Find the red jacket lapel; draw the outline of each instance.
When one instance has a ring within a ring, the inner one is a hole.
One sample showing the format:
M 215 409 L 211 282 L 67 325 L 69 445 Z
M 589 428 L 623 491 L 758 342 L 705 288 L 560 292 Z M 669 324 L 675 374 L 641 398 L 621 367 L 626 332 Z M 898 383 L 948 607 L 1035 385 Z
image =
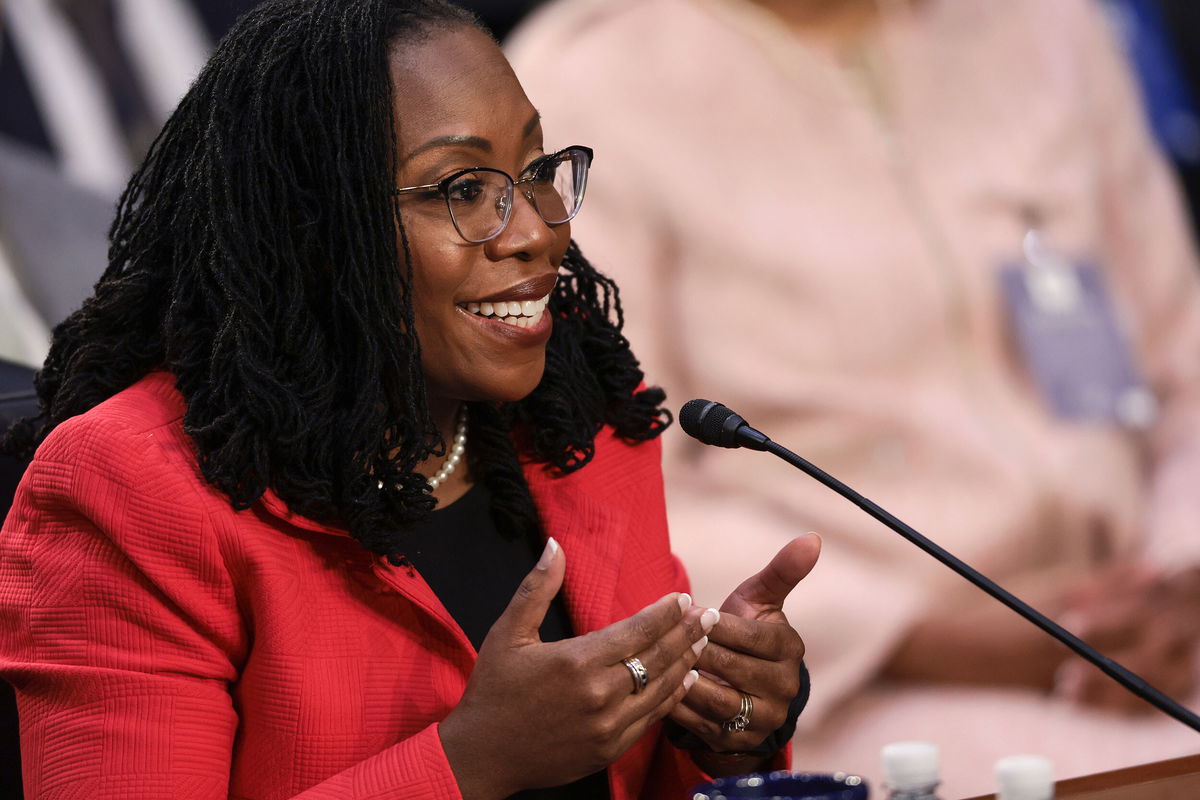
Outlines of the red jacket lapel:
M 587 468 L 569 476 L 556 478 L 540 465 L 526 465 L 526 478 L 543 523 L 543 535 L 554 537 L 562 547 L 566 558 L 566 576 L 563 590 L 567 607 L 576 635 L 596 630 L 610 623 L 628 520 L 627 512 L 588 494 Z

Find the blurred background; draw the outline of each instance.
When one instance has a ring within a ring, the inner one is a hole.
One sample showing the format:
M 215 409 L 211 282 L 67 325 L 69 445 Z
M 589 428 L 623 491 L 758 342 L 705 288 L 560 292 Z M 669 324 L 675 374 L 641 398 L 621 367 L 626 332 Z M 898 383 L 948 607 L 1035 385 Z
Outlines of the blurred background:
M 1200 619 L 1200 596 L 1165 573 L 1142 571 L 1140 534 L 1166 529 L 1193 555 L 1200 537 L 1193 479 L 1200 449 L 1194 282 L 1195 254 L 1200 204 L 1200 5 L 1193 0 L 962 0 L 954 26 L 918 9 L 955 6 L 955 0 L 876 0 L 904 10 L 877 27 L 894 27 L 848 68 L 831 9 L 873 5 L 865 0 L 796 1 L 814 14 L 789 20 L 788 0 L 464 0 L 508 45 L 519 76 L 544 116 L 548 144 L 597 146 L 590 199 L 574 228 L 585 252 L 624 287 L 633 346 L 676 404 L 712 385 L 668 325 L 686 310 L 660 303 L 645 279 L 661 268 L 679 304 L 691 301 L 745 340 L 703 353 L 713 371 L 734 367 L 748 349 L 777 337 L 793 360 L 811 344 L 858 359 L 862 373 L 894 342 L 872 325 L 906 304 L 921 279 L 897 280 L 908 245 L 945 271 L 990 275 L 991 266 L 962 256 L 998 217 L 1008 217 L 1014 254 L 1025 226 L 1043 227 L 1086 256 L 1109 254 L 1118 297 L 1164 327 L 1137 344 L 1162 359 L 1159 424 L 1084 433 L 1038 406 L 1001 338 L 996 287 L 979 288 L 981 357 L 970 334 L 957 358 L 978 359 L 982 401 L 965 400 L 981 430 L 954 427 L 960 386 L 922 408 L 925 372 L 897 370 L 897 385 L 858 383 L 815 356 L 778 385 L 801 387 L 747 417 L 774 436 L 765 421 L 805 419 L 787 443 L 806 455 L 827 451 L 849 481 L 937 541 L 963 534 L 965 547 L 1063 614 L 1118 614 L 1136 622 L 1173 603 Z M 1024 745 L 1054 757 L 1064 776 L 1187 751 L 1179 736 L 1116 701 L 1070 669 L 1025 675 L 1002 665 L 1013 649 L 1040 643 L 1001 636 L 1010 619 L 965 615 L 976 630 L 963 633 L 929 610 L 970 607 L 877 530 L 860 535 L 858 517 L 821 516 L 822 497 L 791 494 L 748 461 L 710 468 L 744 477 L 740 486 L 668 443 L 673 537 L 706 603 L 724 594 L 723 581 L 780 543 L 765 536 L 761 553 L 742 536 L 753 530 L 785 533 L 806 522 L 826 536 L 825 579 L 815 576 L 809 610 L 788 608 L 810 647 L 815 702 L 797 736 L 798 768 L 873 773 L 880 743 L 890 738 L 931 738 L 946 749 L 948 797 L 989 790 L 989 760 Z M 4 0 L 0 19 L 0 418 L 28 412 L 33 371 L 45 357 L 51 329 L 82 302 L 105 267 L 106 235 L 121 188 L 211 50 L 252 0 Z M 786 255 L 793 274 L 761 277 L 770 293 L 831 314 L 843 302 L 854 310 L 809 336 L 781 327 L 759 332 L 762 313 L 715 277 L 706 301 L 703 280 L 770 262 L 776 254 L 746 246 L 781 240 L 808 224 L 814 238 Z M 847 120 L 871 103 L 823 85 L 829 63 L 896 103 L 893 136 L 899 149 L 836 153 L 862 132 Z M 925 219 L 896 221 L 879 204 L 892 184 L 860 171 L 904 153 L 919 185 L 927 175 Z M 950 662 L 934 644 L 996 631 L 991 645 L 940 670 L 906 649 L 907 644 Z M 1027 499 L 1036 516 L 959 532 L 963 520 L 1020 510 Z M 1115 610 L 1095 595 L 1111 572 L 1137 599 Z M 1181 692 L 1195 690 L 1191 649 L 1159 657 L 1186 666 Z M 886 410 L 908 400 L 920 430 L 905 430 Z M 760 107 L 740 104 L 787 72 L 788 81 Z M 882 286 L 877 313 L 857 293 L 864 283 Z M 1086 93 L 1105 112 L 1088 118 L 1075 104 Z M 840 201 L 869 231 L 839 225 Z M 937 97 L 920 115 L 903 105 L 910 97 Z M 1021 174 L 1020 148 L 1047 160 Z M 775 204 L 762 216 L 730 213 L 768 200 Z M 976 486 L 940 489 L 938 471 Z M 981 148 L 950 170 L 959 143 Z M 1184 311 L 1153 305 L 1171 295 L 1188 300 Z M 869 245 L 868 274 L 848 259 Z M 976 433 L 989 443 L 986 456 L 967 451 Z M 989 132 L 974 129 L 977 100 L 988 118 Z M 1089 484 L 1082 511 L 1069 484 Z M 975 8 L 998 32 L 971 27 Z M 961 199 L 988 195 L 994 205 L 971 207 Z M 739 382 L 750 393 L 764 382 L 753 374 Z M 1081 170 L 1064 185 L 1059 163 Z M 819 192 L 827 163 L 841 168 Z M 977 60 L 988 45 L 999 49 L 993 62 Z M 990 349 L 1006 352 L 990 375 Z M 887 67 L 872 72 L 875 45 Z M 1039 74 L 1040 58 L 1063 72 Z M 836 439 L 839 421 L 856 434 Z M 967 725 L 988 735 L 955 735 Z M 1013 463 L 1004 453 L 1029 446 Z M 833 263 L 845 284 L 829 282 Z

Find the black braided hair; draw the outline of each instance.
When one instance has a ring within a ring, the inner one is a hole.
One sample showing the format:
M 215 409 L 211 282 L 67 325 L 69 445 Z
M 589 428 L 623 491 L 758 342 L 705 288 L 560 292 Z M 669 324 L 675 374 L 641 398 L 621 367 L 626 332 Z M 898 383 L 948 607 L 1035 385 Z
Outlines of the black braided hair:
M 408 240 L 391 192 L 396 154 L 388 49 L 446 28 L 479 24 L 472 15 L 442 0 L 269 0 L 242 18 L 221 44 L 156 140 L 122 195 L 110 234 L 109 266 L 84 306 L 55 328 L 51 349 L 37 380 L 40 412 L 9 429 L 2 449 L 26 457 L 59 423 L 96 405 L 156 369 L 171 372 L 186 403 L 184 427 L 195 443 L 204 478 L 227 495 L 234 509 L 247 509 L 270 487 L 298 514 L 345 526 L 366 548 L 397 561 L 405 550 L 405 529 L 431 511 L 435 500 L 415 465 L 445 449 L 427 406 L 413 317 Z M 660 389 L 638 389 L 643 376 L 624 336 L 617 289 L 570 245 L 548 309 L 555 321 L 543 380 L 528 399 L 509 405 L 472 404 L 471 470 L 491 489 L 496 524 L 507 536 L 536 533 L 539 523 L 512 441 L 520 429 L 535 458 L 566 474 L 592 458 L 596 433 L 607 423 L 628 440 L 650 439 L 671 422 Z

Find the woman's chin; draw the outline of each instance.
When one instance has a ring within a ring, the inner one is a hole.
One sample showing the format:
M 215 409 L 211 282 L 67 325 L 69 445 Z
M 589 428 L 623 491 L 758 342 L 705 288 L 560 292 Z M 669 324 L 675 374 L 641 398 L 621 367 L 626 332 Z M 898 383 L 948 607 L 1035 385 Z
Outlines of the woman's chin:
M 519 368 L 492 371 L 485 380 L 457 381 L 436 381 L 427 375 L 431 402 L 442 398 L 459 401 L 499 404 L 520 402 L 532 394 L 540 383 L 544 373 L 544 357 L 536 365 L 532 364 Z
M 544 370 L 544 362 L 541 369 L 536 370 L 536 375 L 524 376 L 521 380 L 505 386 L 492 394 L 493 402 L 506 403 L 516 403 L 522 401 L 532 394 L 540 383 Z

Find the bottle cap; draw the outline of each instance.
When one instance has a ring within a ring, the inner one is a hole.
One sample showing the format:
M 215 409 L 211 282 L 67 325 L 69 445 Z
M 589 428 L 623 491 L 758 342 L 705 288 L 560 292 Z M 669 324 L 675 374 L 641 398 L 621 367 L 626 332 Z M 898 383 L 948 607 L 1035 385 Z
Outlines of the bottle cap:
M 884 746 L 882 750 L 882 762 L 884 777 L 888 786 L 894 790 L 907 790 L 930 786 L 939 783 L 939 758 L 937 745 L 929 742 L 912 741 L 891 743 Z
M 995 773 L 998 789 L 997 800 L 1051 800 L 1054 795 L 1053 763 L 1045 757 L 1033 755 L 1018 755 L 1000 759 L 995 765 Z

